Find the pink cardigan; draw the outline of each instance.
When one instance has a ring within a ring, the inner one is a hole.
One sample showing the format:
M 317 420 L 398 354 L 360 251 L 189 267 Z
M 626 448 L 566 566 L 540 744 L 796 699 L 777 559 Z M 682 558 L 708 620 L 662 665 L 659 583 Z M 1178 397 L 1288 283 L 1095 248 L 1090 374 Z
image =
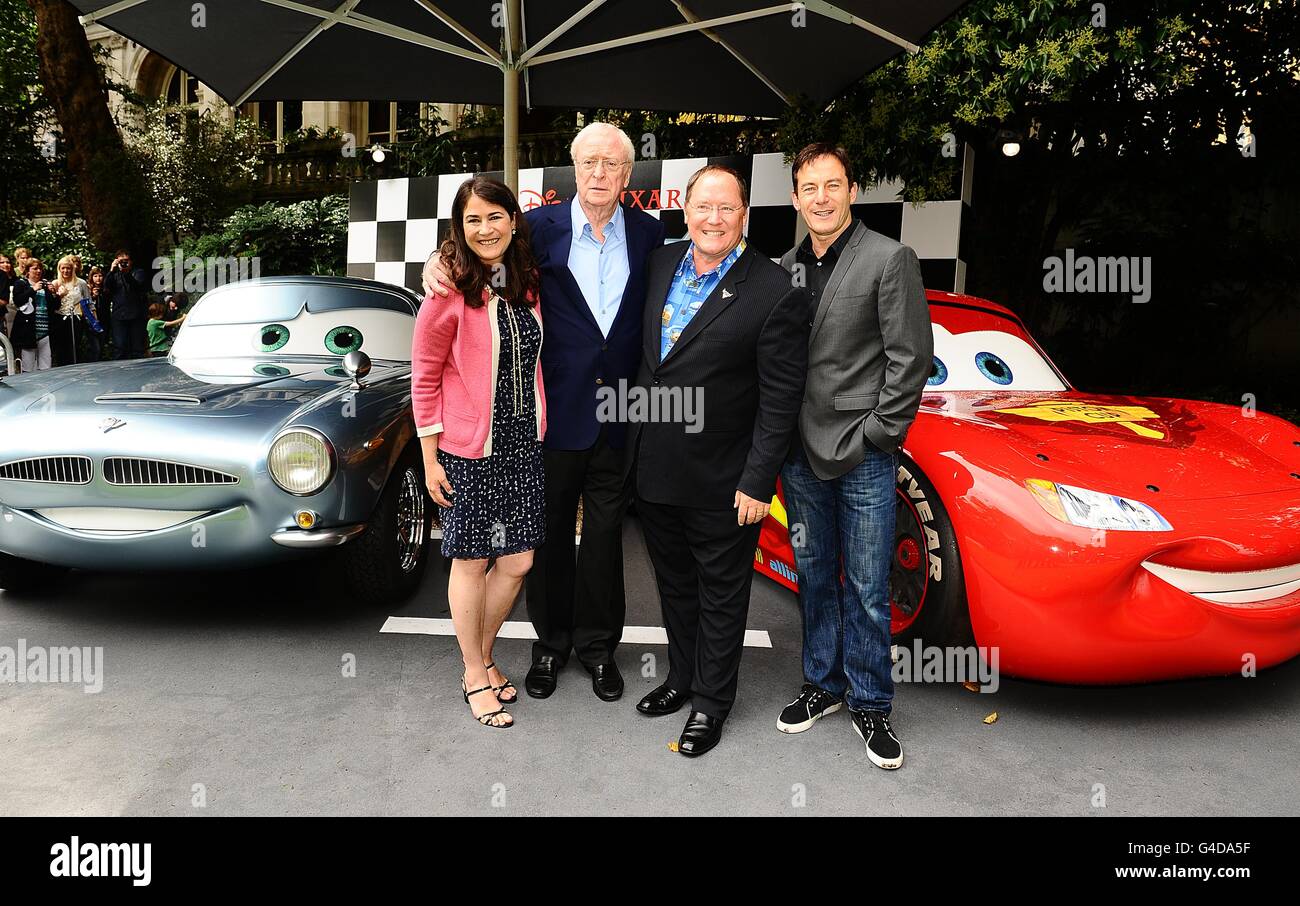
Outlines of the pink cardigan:
M 500 340 L 497 318 L 498 299 L 494 294 L 485 305 L 475 308 L 467 306 L 462 295 L 453 288 L 447 297 L 427 295 L 418 312 L 412 346 L 412 400 L 418 437 L 441 433 L 439 448 L 457 456 L 476 459 L 492 455 L 492 415 L 498 372 Z M 546 427 L 545 399 L 539 350 L 535 368 L 534 397 L 538 441 L 543 439 Z M 534 305 L 526 310 L 541 324 L 540 306 Z

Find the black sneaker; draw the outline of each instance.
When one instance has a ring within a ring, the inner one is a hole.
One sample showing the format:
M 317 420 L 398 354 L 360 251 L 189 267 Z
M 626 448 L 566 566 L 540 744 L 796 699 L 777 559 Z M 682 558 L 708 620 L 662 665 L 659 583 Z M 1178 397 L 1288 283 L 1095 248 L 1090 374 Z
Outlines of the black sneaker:
M 799 733 L 811 728 L 816 721 L 825 715 L 837 712 L 843 704 L 830 693 L 814 685 L 805 683 L 798 697 L 784 708 L 777 722 L 777 729 L 785 733 Z
M 877 766 L 883 769 L 892 770 L 901 767 L 903 760 L 902 745 L 891 727 L 888 715 L 880 711 L 849 709 L 854 730 L 865 743 L 869 759 Z

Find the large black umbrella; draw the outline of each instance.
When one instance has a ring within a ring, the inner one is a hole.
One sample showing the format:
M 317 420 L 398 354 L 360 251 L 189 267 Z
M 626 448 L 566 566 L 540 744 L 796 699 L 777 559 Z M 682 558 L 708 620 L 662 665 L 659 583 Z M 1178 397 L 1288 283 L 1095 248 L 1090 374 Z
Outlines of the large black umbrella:
M 234 106 L 250 100 L 404 100 L 504 105 L 505 174 L 513 187 L 517 184 L 518 111 L 521 101 L 527 106 L 608 107 L 764 115 L 778 115 L 797 95 L 826 102 L 860 77 L 904 50 L 914 52 L 922 36 L 964 4 L 965 0 L 808 0 L 796 3 L 755 0 L 245 0 L 212 0 L 203 4 L 165 0 L 72 0 L 86 24 L 97 21 L 154 51 L 201 80 Z

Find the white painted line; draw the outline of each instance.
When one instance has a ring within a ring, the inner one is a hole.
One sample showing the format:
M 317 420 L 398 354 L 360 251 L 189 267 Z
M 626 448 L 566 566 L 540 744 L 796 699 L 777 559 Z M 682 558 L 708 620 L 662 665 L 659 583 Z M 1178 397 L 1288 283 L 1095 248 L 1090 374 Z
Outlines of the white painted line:
M 380 631 L 386 633 L 421 634 L 443 636 L 455 636 L 452 620 L 445 618 L 429 618 L 389 616 Z M 668 641 L 665 628 L 650 626 L 625 626 L 621 642 L 634 644 L 667 645 Z M 499 638 L 534 640 L 538 637 L 529 621 L 506 621 L 499 632 Z M 754 648 L 773 648 L 768 631 L 759 630 L 745 630 L 744 646 Z

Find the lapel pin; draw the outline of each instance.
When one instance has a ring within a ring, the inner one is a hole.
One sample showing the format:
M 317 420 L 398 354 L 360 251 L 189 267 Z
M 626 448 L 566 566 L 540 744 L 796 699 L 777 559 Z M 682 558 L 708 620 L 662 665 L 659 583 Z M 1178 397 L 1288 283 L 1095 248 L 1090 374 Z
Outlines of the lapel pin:
M 723 287 L 722 294 L 722 298 L 725 299 L 732 298 L 733 294 L 727 289 Z

